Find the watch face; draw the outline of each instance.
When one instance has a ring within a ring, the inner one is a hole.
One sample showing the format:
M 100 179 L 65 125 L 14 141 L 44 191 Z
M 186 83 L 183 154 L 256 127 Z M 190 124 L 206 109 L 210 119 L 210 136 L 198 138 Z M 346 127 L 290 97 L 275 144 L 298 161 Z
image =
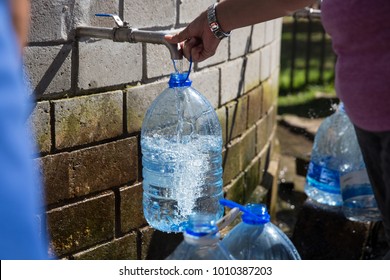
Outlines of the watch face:
M 219 29 L 219 25 L 215 22 L 211 22 L 213 23 L 210 23 L 210 27 L 212 31 L 215 31 Z

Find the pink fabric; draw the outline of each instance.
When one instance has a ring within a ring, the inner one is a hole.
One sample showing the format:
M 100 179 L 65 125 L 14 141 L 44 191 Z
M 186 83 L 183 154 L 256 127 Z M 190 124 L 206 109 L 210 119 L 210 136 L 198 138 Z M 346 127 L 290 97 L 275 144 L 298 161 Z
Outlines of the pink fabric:
M 390 131 L 390 0 L 322 0 L 322 22 L 326 31 L 332 36 L 333 47 L 338 57 L 337 61 L 335 86 L 337 95 L 344 103 L 345 109 L 351 120 L 355 125 L 369 131 Z

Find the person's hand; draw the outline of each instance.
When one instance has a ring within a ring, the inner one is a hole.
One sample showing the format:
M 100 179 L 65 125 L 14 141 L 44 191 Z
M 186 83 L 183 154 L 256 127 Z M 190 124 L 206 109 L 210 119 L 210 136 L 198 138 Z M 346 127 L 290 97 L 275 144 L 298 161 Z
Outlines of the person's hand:
M 167 42 L 172 43 L 179 43 L 183 51 L 183 55 L 189 60 L 191 58 L 195 62 L 199 62 L 204 60 L 214 55 L 220 42 L 220 40 L 214 36 L 209 27 L 206 12 L 203 12 L 184 29 L 178 33 L 174 35 L 166 35 L 165 38 Z

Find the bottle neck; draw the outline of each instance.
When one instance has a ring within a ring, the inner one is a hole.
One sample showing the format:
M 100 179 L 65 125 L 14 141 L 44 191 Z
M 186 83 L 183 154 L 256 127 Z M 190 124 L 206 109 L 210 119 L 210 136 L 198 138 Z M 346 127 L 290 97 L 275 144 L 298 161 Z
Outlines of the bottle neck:
M 201 215 L 199 216 L 192 216 L 189 220 L 186 229 L 184 233 L 184 240 L 188 243 L 194 245 L 210 245 L 218 242 L 220 236 L 218 228 L 213 220 L 207 215 L 203 216 Z
M 188 72 L 183 72 L 185 73 L 173 73 L 170 75 L 170 79 L 168 83 L 170 88 L 186 87 L 190 87 L 192 83 L 193 82 L 189 79 L 189 75 Z

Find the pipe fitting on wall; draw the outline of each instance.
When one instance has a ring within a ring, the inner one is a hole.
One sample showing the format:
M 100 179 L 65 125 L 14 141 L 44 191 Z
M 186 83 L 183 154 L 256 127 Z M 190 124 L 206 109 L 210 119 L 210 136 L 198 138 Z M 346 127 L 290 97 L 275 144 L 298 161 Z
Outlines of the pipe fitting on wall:
M 76 36 L 79 38 L 85 37 L 94 38 L 107 39 L 116 42 L 143 43 L 160 44 L 165 45 L 168 49 L 173 60 L 179 60 L 183 59 L 183 55 L 180 49 L 178 44 L 174 44 L 168 43 L 165 39 L 165 35 L 178 32 L 178 30 L 160 31 L 154 31 L 140 30 L 128 27 L 127 23 L 122 21 L 118 16 L 109 14 L 97 14 L 97 16 L 108 16 L 113 17 L 118 27 L 111 28 L 99 27 L 85 27 L 81 26 L 76 29 Z

